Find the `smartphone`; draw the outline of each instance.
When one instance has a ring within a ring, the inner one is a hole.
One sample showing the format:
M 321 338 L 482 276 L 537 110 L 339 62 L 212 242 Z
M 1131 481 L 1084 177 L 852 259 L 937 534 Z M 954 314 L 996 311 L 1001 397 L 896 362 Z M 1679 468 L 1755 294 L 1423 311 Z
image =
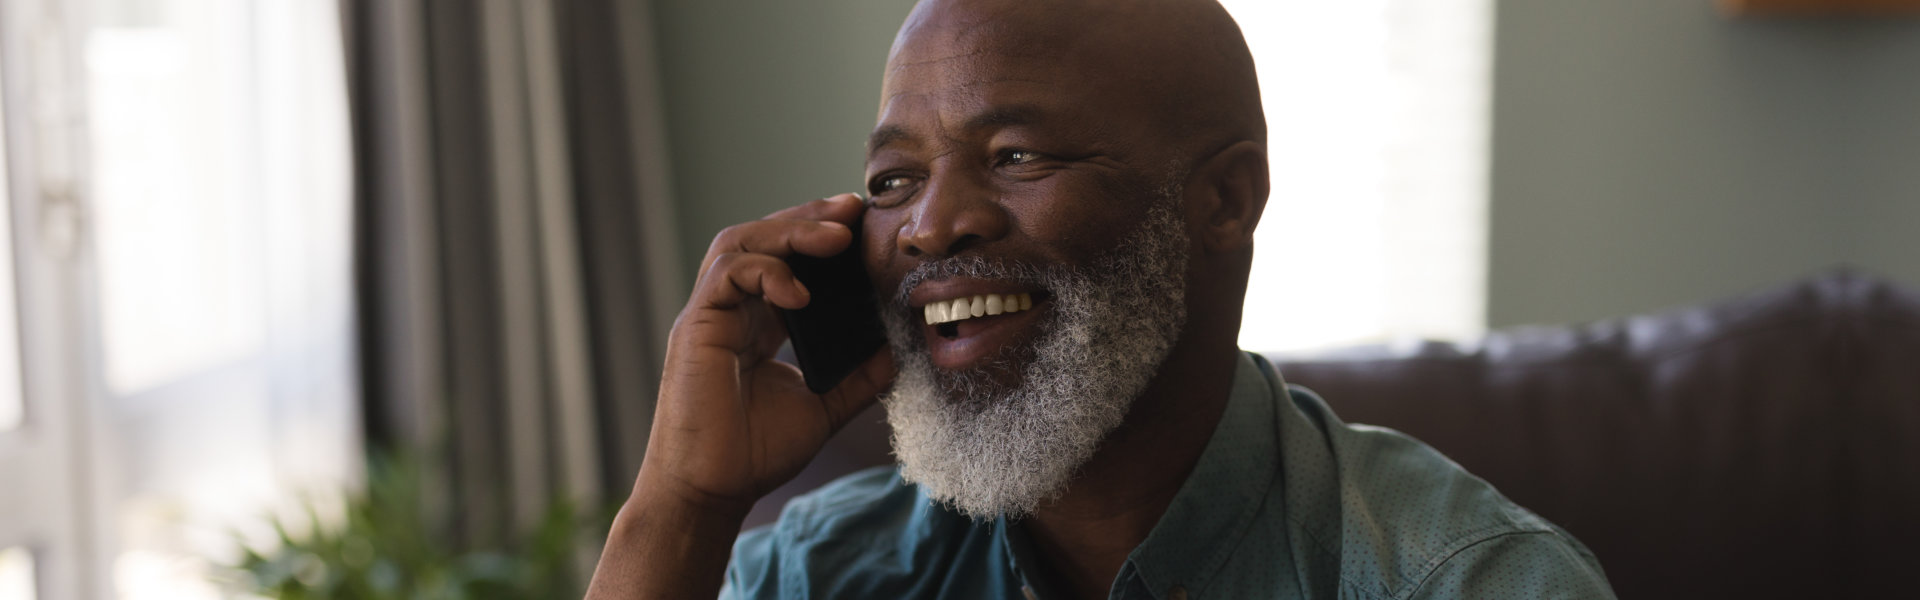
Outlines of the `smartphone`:
M 857 223 L 853 226 L 855 242 L 844 252 L 827 259 L 795 254 L 786 259 L 793 272 L 811 294 L 809 305 L 797 310 L 781 310 L 795 357 L 810 391 L 819 394 L 830 391 L 887 342 L 873 286 L 866 273 L 862 256 L 860 229 Z

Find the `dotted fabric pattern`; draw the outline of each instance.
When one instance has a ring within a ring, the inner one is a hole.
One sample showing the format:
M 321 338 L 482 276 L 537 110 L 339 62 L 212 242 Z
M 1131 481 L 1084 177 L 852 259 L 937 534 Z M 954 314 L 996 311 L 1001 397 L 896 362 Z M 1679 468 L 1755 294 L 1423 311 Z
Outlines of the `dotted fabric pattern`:
M 1418 441 L 1388 429 L 1344 424 L 1309 390 L 1287 386 L 1265 359 L 1243 353 L 1226 413 L 1194 470 L 1160 521 L 1123 567 L 1108 596 L 1113 599 L 1264 598 L 1422 599 L 1427 598 L 1614 598 L 1599 564 L 1589 551 L 1565 531 L 1508 501 L 1490 486 Z M 722 597 L 737 598 L 1055 598 L 1019 523 L 969 521 L 931 502 L 888 467 L 854 475 L 791 502 L 776 525 L 743 534 L 737 542 Z

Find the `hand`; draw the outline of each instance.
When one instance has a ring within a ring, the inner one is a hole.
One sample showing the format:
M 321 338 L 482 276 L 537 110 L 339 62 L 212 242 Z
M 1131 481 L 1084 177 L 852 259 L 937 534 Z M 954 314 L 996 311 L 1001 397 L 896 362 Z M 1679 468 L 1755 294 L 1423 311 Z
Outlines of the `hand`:
M 873 402 L 895 375 L 890 351 L 883 348 L 831 392 L 819 396 L 808 391 L 798 368 L 772 358 L 788 334 L 772 307 L 795 309 L 807 305 L 811 294 L 793 275 L 783 259 L 794 253 L 826 258 L 845 250 L 854 240 L 848 225 L 860 218 L 865 206 L 856 194 L 844 194 L 775 212 L 762 220 L 732 226 L 716 236 L 705 257 L 693 294 L 673 326 L 652 433 L 635 494 L 675 494 L 680 502 L 733 510 L 742 515 L 761 497 L 797 475 L 839 428 Z

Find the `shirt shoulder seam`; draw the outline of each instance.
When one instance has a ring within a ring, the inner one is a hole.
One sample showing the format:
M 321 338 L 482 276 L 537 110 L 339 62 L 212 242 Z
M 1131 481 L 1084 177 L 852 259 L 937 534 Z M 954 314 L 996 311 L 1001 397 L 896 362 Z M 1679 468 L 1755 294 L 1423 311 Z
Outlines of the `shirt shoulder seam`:
M 1478 546 L 1509 537 L 1527 535 L 1553 535 L 1557 533 L 1551 529 L 1536 529 L 1524 528 L 1502 531 L 1488 535 L 1483 535 L 1487 530 L 1462 536 L 1456 547 L 1438 554 L 1438 558 L 1429 562 L 1419 580 L 1400 594 L 1394 594 L 1394 598 L 1404 599 L 1410 598 L 1425 586 L 1441 568 L 1463 553 Z
M 792 498 L 782 510 L 774 526 L 776 532 L 783 533 L 786 538 L 795 542 L 811 540 L 820 537 L 826 517 L 830 514 L 848 512 L 848 507 L 861 505 L 862 501 L 871 501 L 871 499 L 849 497 L 841 485 L 856 477 L 863 477 L 888 466 L 879 466 L 860 470 L 829 482 L 816 489 Z M 884 489 L 879 492 L 884 495 L 893 491 Z

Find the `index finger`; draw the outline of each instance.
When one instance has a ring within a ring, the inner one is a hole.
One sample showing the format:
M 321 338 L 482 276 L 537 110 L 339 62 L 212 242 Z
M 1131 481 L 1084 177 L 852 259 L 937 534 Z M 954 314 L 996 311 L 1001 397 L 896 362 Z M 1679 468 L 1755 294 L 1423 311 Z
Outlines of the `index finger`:
M 699 273 L 706 273 L 717 256 L 730 252 L 766 253 L 782 257 L 797 253 L 825 257 L 846 247 L 844 237 L 865 211 L 864 200 L 857 195 L 849 193 L 816 200 L 777 211 L 760 220 L 748 222 L 729 227 L 716 235 L 701 263 Z M 838 223 L 837 228 L 826 223 Z
M 768 215 L 765 219 L 797 219 L 840 222 L 849 226 L 864 213 L 865 207 L 864 201 L 858 194 L 847 193 L 816 200 L 779 210 Z
M 728 227 L 715 237 L 701 263 L 702 276 L 707 273 L 715 261 L 722 256 L 735 253 L 764 254 L 783 259 L 796 253 L 825 258 L 841 252 L 853 242 L 851 229 L 844 224 L 811 220 L 783 219 L 765 219 Z

